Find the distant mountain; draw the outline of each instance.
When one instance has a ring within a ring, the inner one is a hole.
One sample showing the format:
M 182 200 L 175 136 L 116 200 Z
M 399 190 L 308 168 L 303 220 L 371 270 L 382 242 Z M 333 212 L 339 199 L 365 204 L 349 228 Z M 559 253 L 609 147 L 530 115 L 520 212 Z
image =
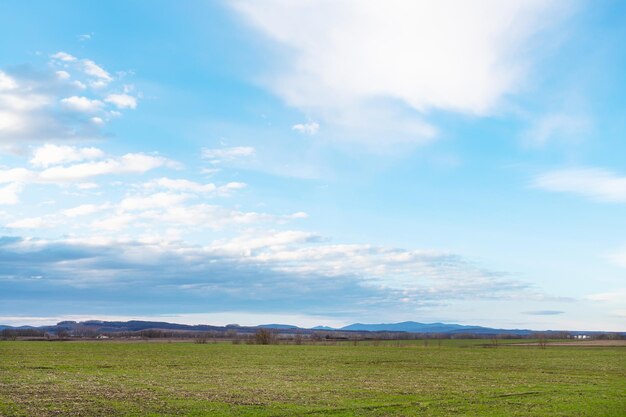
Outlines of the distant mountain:
M 202 325 L 191 325 L 163 322 L 141 321 L 114 322 L 104 321 L 96 321 L 94 320 L 75 324 L 68 327 L 83 326 L 96 329 L 100 332 L 117 332 L 126 331 L 130 332 L 137 331 L 158 329 L 159 330 L 199 331 L 215 331 L 224 329 L 220 326 Z
M 38 327 L 28 326 L 28 325 L 13 327 L 15 326 L 1 325 L 0 326 L 0 331 L 4 330 L 5 329 L 25 330 L 32 329 L 39 329 Z
M 255 326 L 259 328 L 275 329 L 284 330 L 295 329 L 299 329 L 299 327 L 298 326 L 282 324 L 265 324 L 261 325 Z
M 341 328 L 340 330 L 352 331 L 391 332 L 431 333 L 440 333 L 453 334 L 458 333 L 489 334 L 506 334 L 504 333 L 525 335 L 532 332 L 529 330 L 521 330 L 517 329 L 513 330 L 488 328 L 479 326 L 472 326 L 455 324 L 437 323 L 422 323 L 410 321 L 404 321 L 406 322 L 394 323 L 370 324 L 355 323 Z
M 28 329 L 37 330 L 54 334 L 62 330 L 75 334 L 82 334 L 86 331 L 98 333 L 130 333 L 150 330 L 157 330 L 173 332 L 225 332 L 233 329 L 240 333 L 252 334 L 260 328 L 270 328 L 282 333 L 288 333 L 298 330 L 305 333 L 311 333 L 315 331 L 336 332 L 398 332 L 432 334 L 447 334 L 502 335 L 528 336 L 536 331 L 525 329 L 502 329 L 465 325 L 441 323 L 423 323 L 408 321 L 397 323 L 390 323 L 370 324 L 356 323 L 338 329 L 326 326 L 318 326 L 308 329 L 300 328 L 296 326 L 287 324 L 265 324 L 257 326 L 248 326 L 230 325 L 224 326 L 202 325 L 190 325 L 164 322 L 142 321 L 135 320 L 127 321 L 110 321 L 90 320 L 85 322 L 63 321 L 53 325 L 35 327 L 31 326 L 22 326 L 16 327 L 4 325 L 0 325 L 0 330 L 24 330 Z M 573 334 L 599 334 L 604 332 L 594 331 L 569 331 Z

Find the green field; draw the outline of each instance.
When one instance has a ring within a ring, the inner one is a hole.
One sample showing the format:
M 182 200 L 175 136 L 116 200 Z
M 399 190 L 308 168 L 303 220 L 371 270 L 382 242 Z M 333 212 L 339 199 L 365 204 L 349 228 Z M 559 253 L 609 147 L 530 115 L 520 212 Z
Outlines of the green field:
M 626 347 L 512 347 L 484 348 L 478 342 L 446 341 L 440 346 L 433 342 L 426 347 L 417 342 L 354 345 L 350 343 L 334 345 L 252 345 L 173 343 L 59 342 L 0 342 L 0 415 L 14 416 L 77 415 L 86 416 L 145 415 L 330 416 L 412 416 L 416 415 L 535 416 L 626 416 Z

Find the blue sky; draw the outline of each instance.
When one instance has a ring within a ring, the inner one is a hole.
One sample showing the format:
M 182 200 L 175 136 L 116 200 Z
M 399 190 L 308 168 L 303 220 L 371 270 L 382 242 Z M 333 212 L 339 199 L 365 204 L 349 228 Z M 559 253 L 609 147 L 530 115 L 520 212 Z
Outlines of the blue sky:
M 140 318 L 212 324 L 284 322 L 303 325 L 339 325 L 353 322 L 440 321 L 512 328 L 622 330 L 626 329 L 626 165 L 625 5 L 617 1 L 404 2 L 322 1 L 147 2 L 3 1 L 0 8 L 0 323 L 47 323 L 62 319 Z

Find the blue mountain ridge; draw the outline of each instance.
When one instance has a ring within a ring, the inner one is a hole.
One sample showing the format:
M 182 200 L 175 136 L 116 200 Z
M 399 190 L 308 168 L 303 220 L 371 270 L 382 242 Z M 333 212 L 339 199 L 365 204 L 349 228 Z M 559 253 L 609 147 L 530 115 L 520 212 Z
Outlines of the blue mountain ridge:
M 84 330 L 88 329 L 98 332 L 134 332 L 146 330 L 162 330 L 202 332 L 213 331 L 225 331 L 235 328 L 240 332 L 253 332 L 259 328 L 273 329 L 283 332 L 287 332 L 291 330 L 341 332 L 395 332 L 445 334 L 461 334 L 494 335 L 505 334 L 522 336 L 532 334 L 535 330 L 523 329 L 503 329 L 466 325 L 442 323 L 422 323 L 411 321 L 396 323 L 383 323 L 373 324 L 355 323 L 339 328 L 334 328 L 326 326 L 318 326 L 310 328 L 301 328 L 295 325 L 283 324 L 265 324 L 257 326 L 247 326 L 231 325 L 225 326 L 203 325 L 190 325 L 174 323 L 132 320 L 128 321 L 111 321 L 89 320 L 81 322 L 67 321 L 60 322 L 55 325 L 39 326 L 16 326 L 0 325 L 0 331 L 5 330 L 33 329 L 55 333 L 60 330 Z M 577 334 L 585 333 L 589 334 L 604 333 L 599 331 L 569 331 L 570 333 Z M 565 331 L 563 330 L 548 330 L 552 331 Z

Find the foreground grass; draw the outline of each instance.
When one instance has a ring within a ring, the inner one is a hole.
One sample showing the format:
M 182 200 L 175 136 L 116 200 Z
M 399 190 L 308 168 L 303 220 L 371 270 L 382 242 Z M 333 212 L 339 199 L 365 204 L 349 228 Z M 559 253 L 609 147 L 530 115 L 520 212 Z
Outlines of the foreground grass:
M 416 343 L 400 345 L 272 346 L 213 344 L 200 345 L 187 343 L 0 342 L 0 415 L 15 416 L 80 415 L 91 416 L 132 415 L 239 416 L 413 416 L 418 415 L 535 416 L 626 416 L 626 348 L 551 347 L 544 349 L 511 346 L 489 349 L 467 343 L 422 346 Z

